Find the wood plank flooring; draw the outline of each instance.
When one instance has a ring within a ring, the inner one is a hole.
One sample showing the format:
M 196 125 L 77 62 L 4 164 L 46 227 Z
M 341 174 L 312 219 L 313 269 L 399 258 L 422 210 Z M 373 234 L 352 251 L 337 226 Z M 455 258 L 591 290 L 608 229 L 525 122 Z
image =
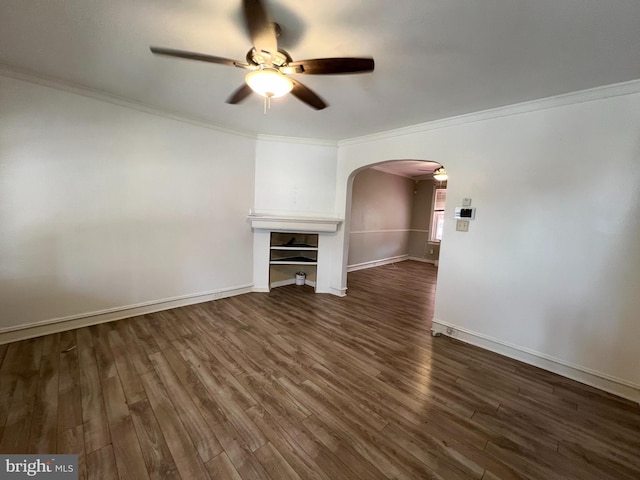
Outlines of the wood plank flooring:
M 445 479 L 457 480 L 570 479 L 591 480 L 640 478 L 640 406 L 584 385 L 447 338 L 431 338 L 430 331 L 436 272 L 430 264 L 408 262 L 349 273 L 349 295 L 344 298 L 314 294 L 309 287 L 284 286 L 267 294 L 250 294 L 0 346 L 0 453 L 78 453 L 81 479 L 312 479 L 316 480 L 379 479 Z

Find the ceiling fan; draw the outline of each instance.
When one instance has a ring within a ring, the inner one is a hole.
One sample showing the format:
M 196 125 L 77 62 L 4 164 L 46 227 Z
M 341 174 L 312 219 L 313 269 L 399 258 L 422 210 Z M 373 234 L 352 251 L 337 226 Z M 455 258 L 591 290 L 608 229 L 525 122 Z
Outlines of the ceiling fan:
M 272 22 L 262 0 L 242 0 L 244 18 L 253 46 L 246 55 L 246 62 L 205 54 L 160 47 L 150 47 L 151 52 L 155 54 L 238 67 L 249 71 L 242 86 L 233 92 L 226 102 L 230 104 L 238 104 L 254 91 L 265 98 L 265 109 L 271 98 L 276 98 L 289 93 L 316 110 L 324 109 L 328 105 L 316 93 L 289 75 L 294 74 L 339 74 L 366 73 L 374 70 L 374 60 L 370 58 L 354 58 L 348 57 L 312 59 L 299 61 L 293 61 L 291 56 L 285 50 L 278 48 L 278 38 L 281 27 L 276 23 Z

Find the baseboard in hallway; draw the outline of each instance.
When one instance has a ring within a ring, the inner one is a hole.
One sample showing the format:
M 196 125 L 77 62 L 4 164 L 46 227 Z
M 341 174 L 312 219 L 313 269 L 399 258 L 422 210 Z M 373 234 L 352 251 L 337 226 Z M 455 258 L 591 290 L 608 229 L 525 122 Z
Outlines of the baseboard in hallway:
M 438 260 L 426 259 L 426 258 L 411 256 L 410 257 L 409 255 L 408 260 L 416 261 L 420 262 L 427 263 L 437 266 L 438 264 Z
M 381 266 L 404 261 L 409 259 L 409 254 L 397 256 L 392 257 L 369 261 L 356 264 L 348 265 L 347 268 L 347 272 L 351 272 L 371 268 Z

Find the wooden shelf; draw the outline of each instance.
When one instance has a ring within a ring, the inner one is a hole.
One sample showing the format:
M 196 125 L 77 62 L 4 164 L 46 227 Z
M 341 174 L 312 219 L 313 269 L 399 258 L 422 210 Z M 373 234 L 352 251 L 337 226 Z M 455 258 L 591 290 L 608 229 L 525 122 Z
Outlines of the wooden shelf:
M 297 256 L 282 257 L 278 257 L 270 259 L 270 263 L 279 262 L 287 262 L 306 263 L 304 264 L 313 263 L 317 263 L 317 259 L 312 257 L 301 255 L 295 255 Z
M 307 260 L 303 261 L 295 260 L 278 260 L 276 261 L 270 261 L 270 265 L 317 265 L 317 261 L 313 260 Z

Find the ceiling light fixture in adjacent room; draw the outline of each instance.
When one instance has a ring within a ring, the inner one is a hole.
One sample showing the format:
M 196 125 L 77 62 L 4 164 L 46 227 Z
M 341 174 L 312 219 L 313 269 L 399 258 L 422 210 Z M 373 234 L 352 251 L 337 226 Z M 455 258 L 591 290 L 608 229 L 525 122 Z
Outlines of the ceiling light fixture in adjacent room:
M 445 168 L 441 167 L 434 171 L 433 178 L 438 181 L 445 181 L 448 179 L 448 175 Z

